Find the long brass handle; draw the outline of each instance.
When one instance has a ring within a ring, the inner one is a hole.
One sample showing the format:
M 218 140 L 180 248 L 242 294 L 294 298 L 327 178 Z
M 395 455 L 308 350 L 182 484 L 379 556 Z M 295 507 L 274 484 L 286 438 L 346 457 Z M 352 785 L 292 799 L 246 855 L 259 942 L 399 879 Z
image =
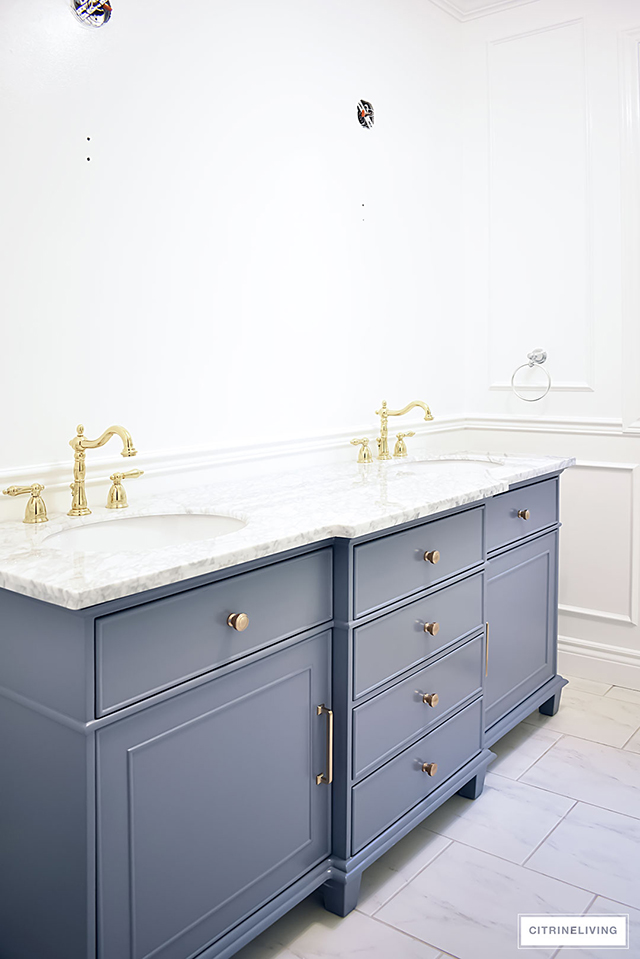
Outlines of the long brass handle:
M 425 623 L 423 628 L 424 632 L 428 633 L 433 636 L 434 636 L 438 633 L 440 628 L 438 622 L 434 622 L 430 623 Z
M 422 772 L 426 773 L 431 777 L 435 776 L 438 768 L 438 763 L 423 763 L 421 768 Z
M 424 560 L 431 563 L 435 565 L 439 562 L 440 558 L 440 554 L 438 550 L 433 550 L 424 552 Z
M 331 784 L 333 780 L 333 749 L 334 727 L 334 715 L 332 710 L 322 704 L 316 707 L 316 712 L 319 717 L 323 713 L 327 715 L 327 730 L 326 775 L 322 774 L 316 775 L 316 784 Z
M 228 625 L 238 631 L 243 631 L 249 626 L 249 616 L 245 613 L 233 613 L 228 616 L 227 621 Z
M 486 622 L 485 626 L 486 628 L 486 635 L 485 658 L 485 677 L 489 676 L 488 675 L 489 653 L 489 622 Z
M 517 513 L 518 517 L 524 520 L 529 520 L 530 516 L 530 511 L 527 509 L 521 509 L 523 510 L 518 510 Z

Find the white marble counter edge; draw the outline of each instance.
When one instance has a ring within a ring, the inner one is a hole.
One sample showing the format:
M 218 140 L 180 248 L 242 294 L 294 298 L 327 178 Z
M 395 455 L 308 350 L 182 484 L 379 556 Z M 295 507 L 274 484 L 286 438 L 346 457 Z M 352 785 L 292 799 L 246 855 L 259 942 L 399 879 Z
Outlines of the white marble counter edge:
M 21 570 L 3 569 L 0 555 L 0 587 L 71 610 L 84 609 L 167 585 L 175 584 L 220 570 L 334 538 L 356 538 L 482 500 L 508 490 L 511 485 L 564 469 L 574 464 L 576 460 L 553 457 L 514 457 L 502 467 L 509 472 L 508 477 L 451 496 L 425 502 L 422 506 L 399 507 L 374 518 L 355 522 L 336 517 L 334 522 L 299 529 L 252 542 L 241 542 L 252 535 L 250 525 L 243 530 L 207 542 L 208 553 L 189 560 L 188 555 L 194 551 L 194 543 L 153 551 L 155 563 L 149 560 L 150 554 L 112 553 L 108 557 L 127 557 L 131 565 L 147 565 L 147 569 L 138 575 L 127 572 L 120 580 L 112 569 L 106 569 L 101 581 L 84 588 L 74 589 L 59 583 L 66 577 L 60 573 L 57 582 L 47 581 L 37 569 Z M 34 549 L 32 559 L 37 567 L 51 559 L 53 549 Z M 141 515 L 163 511 L 148 507 L 137 510 L 129 515 Z M 286 523 L 275 520 L 272 532 L 276 535 L 278 526 L 286 527 Z M 467 462 L 460 454 L 454 454 L 447 460 Z M 405 470 L 411 473 L 412 463 L 401 463 Z M 225 509 L 226 514 L 240 516 L 241 512 Z M 95 554 L 73 554 L 92 557 L 95 562 Z M 182 506 L 185 512 L 199 511 Z M 205 543 L 199 543 L 198 547 L 201 553 Z M 177 512 L 181 507 L 176 503 L 173 508 Z M 530 460 L 526 467 L 521 460 Z M 168 565 L 162 566 L 163 558 Z

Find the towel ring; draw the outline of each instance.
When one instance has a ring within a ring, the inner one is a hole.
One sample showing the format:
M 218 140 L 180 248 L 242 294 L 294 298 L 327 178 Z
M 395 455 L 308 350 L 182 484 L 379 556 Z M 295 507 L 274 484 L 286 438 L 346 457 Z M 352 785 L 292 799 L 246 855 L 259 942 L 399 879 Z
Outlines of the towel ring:
M 511 387 L 516 396 L 526 402 L 535 402 L 544 398 L 548 393 L 551 387 L 551 377 L 548 371 L 543 365 L 547 358 L 547 353 L 543 350 L 537 349 L 527 354 L 528 362 L 518 367 L 514 372 L 511 379 Z M 546 388 L 539 396 L 529 397 L 523 395 L 515 386 L 515 378 L 520 370 L 526 368 L 533 368 L 537 366 L 545 373 L 547 380 Z

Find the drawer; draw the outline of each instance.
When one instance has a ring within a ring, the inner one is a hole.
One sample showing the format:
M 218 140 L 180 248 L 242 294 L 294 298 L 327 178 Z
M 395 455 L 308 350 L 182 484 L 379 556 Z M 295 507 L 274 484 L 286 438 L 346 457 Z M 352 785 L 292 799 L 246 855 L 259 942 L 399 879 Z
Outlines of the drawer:
M 483 624 L 483 572 L 442 589 L 354 630 L 354 698 L 419 664 Z M 437 623 L 439 628 L 435 635 L 425 632 L 424 625 Z
M 352 789 L 352 854 L 356 854 L 369 842 L 425 798 L 459 769 L 479 753 L 481 746 L 481 700 L 471 704 L 406 750 Z M 437 770 L 433 777 L 422 771 L 422 763 L 437 763 Z
M 97 619 L 96 624 L 96 715 L 102 715 L 308 628 L 332 619 L 332 550 L 328 548 L 280 562 Z M 238 631 L 226 624 L 230 613 L 245 612 L 250 619 L 246 630 Z
M 450 576 L 482 562 L 484 558 L 483 543 L 483 508 L 476 508 L 433 521 L 359 545 L 354 548 L 354 616 L 359 616 L 425 588 Z M 436 564 L 425 559 L 425 553 L 437 551 L 441 556 Z
M 481 692 L 484 672 L 483 637 L 479 636 L 355 709 L 353 713 L 353 778 L 369 771 L 382 760 L 388 758 L 396 749 L 430 728 L 472 696 Z M 437 701 L 433 705 L 424 702 L 423 695 L 437 694 Z
M 504 545 L 520 540 L 532 533 L 555 524 L 558 520 L 558 478 L 554 478 L 495 496 L 487 501 L 487 549 L 492 550 Z M 529 515 L 527 520 L 518 514 L 527 511 Z

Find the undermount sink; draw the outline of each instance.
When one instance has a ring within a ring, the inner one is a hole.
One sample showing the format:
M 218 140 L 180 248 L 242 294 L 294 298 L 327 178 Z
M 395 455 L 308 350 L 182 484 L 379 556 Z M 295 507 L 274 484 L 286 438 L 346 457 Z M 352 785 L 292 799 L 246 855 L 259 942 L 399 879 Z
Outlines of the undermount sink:
M 43 545 L 58 549 L 107 552 L 152 550 L 212 539 L 240 530 L 246 526 L 246 521 L 235 517 L 213 514 L 190 513 L 184 514 L 150 515 L 128 517 L 87 524 L 55 533 L 47 537 Z
M 450 468 L 452 464 L 465 465 L 482 466 L 488 468 L 503 467 L 506 465 L 504 461 L 500 459 L 481 456 L 474 456 L 470 455 L 464 457 L 456 456 L 433 458 L 422 460 L 416 460 L 410 463 L 411 466 L 425 466 L 431 468 L 442 465 Z

